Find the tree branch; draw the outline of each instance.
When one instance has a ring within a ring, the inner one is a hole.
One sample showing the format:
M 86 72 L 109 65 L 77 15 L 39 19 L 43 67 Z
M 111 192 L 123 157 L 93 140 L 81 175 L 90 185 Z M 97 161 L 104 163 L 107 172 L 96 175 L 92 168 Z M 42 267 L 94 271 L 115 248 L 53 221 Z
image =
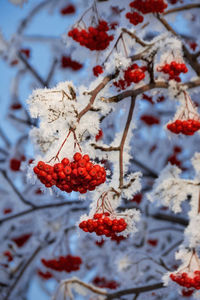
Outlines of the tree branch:
M 120 144 L 119 149 L 120 147 L 119 154 L 119 167 L 120 171 L 119 178 L 119 188 L 122 188 L 123 186 L 123 176 L 124 178 L 123 169 L 123 153 L 124 147 L 128 132 L 131 122 L 135 105 L 135 99 L 133 96 L 131 99 L 131 104 L 129 110 L 128 116 L 125 127 Z
M 28 205 L 32 207 L 33 209 L 35 206 L 35 205 L 27 201 L 22 195 L 13 183 L 11 179 L 8 176 L 5 170 L 0 170 L 1 173 L 6 180 L 12 188 L 22 202 L 26 205 Z
M 27 215 L 40 210 L 48 209 L 71 205 L 77 204 L 78 205 L 82 204 L 82 201 L 67 201 L 69 202 L 64 202 L 51 204 L 47 204 L 39 206 L 36 206 L 30 209 L 25 210 L 21 212 L 11 215 L 2 219 L 0 219 L 0 224 L 2 224 L 6 222 L 20 217 L 23 216 Z M 73 207 L 69 210 L 74 211 L 85 210 L 88 208 L 86 207 L 78 207 L 79 208 Z
M 134 294 L 138 294 L 154 290 L 162 288 L 165 288 L 164 283 L 160 282 L 152 285 L 145 286 L 134 288 L 127 289 L 118 291 L 118 292 L 108 294 L 107 298 L 105 299 L 107 300 L 116 299 L 114 298 L 119 299 L 119 297 L 126 295 Z
M 184 5 L 180 7 L 176 7 L 165 11 L 162 15 L 167 15 L 169 14 L 178 12 L 188 10 L 195 8 L 200 8 L 200 4 L 199 3 L 196 3 L 192 4 Z
M 119 102 L 124 99 L 130 97 L 134 96 L 133 97 L 150 90 L 157 88 L 162 88 L 166 89 L 169 88 L 169 84 L 166 82 L 164 82 L 158 81 L 154 83 L 150 83 L 143 86 L 134 90 L 127 90 L 123 92 L 109 98 L 103 98 L 102 96 L 101 100 L 107 102 L 112 103 L 110 102 L 115 102 L 115 103 Z M 185 84 L 180 84 L 180 88 L 182 86 L 185 86 L 189 88 L 194 88 L 200 86 L 200 79 L 197 79 L 197 80 L 184 83 Z

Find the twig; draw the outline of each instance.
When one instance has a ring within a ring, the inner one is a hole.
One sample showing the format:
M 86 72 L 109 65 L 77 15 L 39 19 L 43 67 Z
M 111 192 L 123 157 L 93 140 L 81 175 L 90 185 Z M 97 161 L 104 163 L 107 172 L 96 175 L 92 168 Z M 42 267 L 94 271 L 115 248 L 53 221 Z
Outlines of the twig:
M 160 213 L 155 213 L 157 214 L 151 215 L 149 216 L 152 217 L 152 218 L 164 221 L 166 221 L 179 224 L 184 226 L 188 226 L 189 223 L 188 220 L 180 217 L 164 214 Z
M 127 34 L 132 37 L 132 38 L 136 40 L 137 43 L 144 47 L 147 47 L 153 45 L 151 44 L 145 43 L 144 41 L 139 38 L 136 34 L 131 32 L 125 28 L 122 28 L 122 32 L 126 33 Z
M 121 290 L 117 292 L 108 294 L 106 300 L 116 299 L 120 299 L 118 298 L 124 295 L 137 294 L 138 294 L 154 290 L 162 288 L 165 288 L 164 283 L 160 282 L 152 285 L 145 286 L 134 288 Z
M 1 127 L 0 128 L 0 135 L 4 142 L 8 148 L 12 145 L 11 144 L 7 137 L 4 133 Z
M 53 61 L 53 62 L 50 69 L 47 77 L 46 81 L 45 85 L 46 83 L 46 86 L 49 86 L 49 84 L 52 78 L 56 67 L 58 62 L 57 58 L 56 57 Z
M 5 170 L 0 170 L 1 173 L 6 180 L 9 184 L 20 199 L 23 203 L 32 207 L 33 209 L 35 206 L 35 205 L 27 201 L 22 195 L 13 183 L 12 181 L 8 176 Z
M 122 188 L 123 186 L 123 176 L 124 178 L 123 169 L 123 153 L 124 147 L 128 132 L 131 122 L 135 105 L 135 99 L 133 96 L 131 99 L 131 104 L 129 110 L 128 116 L 125 127 L 120 144 L 119 149 L 120 147 L 119 154 L 119 167 L 120 171 L 119 178 L 119 188 Z
M 166 10 L 163 14 L 163 15 L 167 15 L 172 13 L 181 12 L 179 11 L 189 10 L 195 8 L 200 8 L 200 4 L 198 3 L 193 3 L 195 4 L 182 5 L 184 6 L 177 7 L 170 9 Z
M 169 84 L 166 82 L 162 81 L 158 81 L 154 83 L 150 83 L 143 86 L 134 90 L 127 90 L 123 92 L 109 98 L 103 98 L 102 96 L 101 100 L 107 102 L 111 103 L 114 102 L 116 103 L 119 102 L 124 99 L 132 96 L 136 96 L 147 91 L 158 88 L 162 88 L 166 89 L 169 88 Z M 200 86 L 200 79 L 197 79 L 197 80 L 184 83 L 185 84 L 180 84 L 180 87 L 184 86 L 188 88 L 194 88 Z
M 183 241 L 184 240 L 179 240 L 179 241 L 175 243 L 169 248 L 164 252 L 163 252 L 161 256 L 166 256 L 172 251 L 180 245 Z
M 20 52 L 18 52 L 18 56 L 22 62 L 23 62 L 26 67 L 30 72 L 38 81 L 42 86 L 47 87 L 49 87 L 46 84 L 45 80 L 42 79 L 42 78 L 35 69 L 28 61 Z
M 113 74 L 106 76 L 98 86 L 92 91 L 87 94 L 90 94 L 91 96 L 90 100 L 88 104 L 78 115 L 78 121 L 80 121 L 80 120 L 85 113 L 87 113 L 91 108 L 96 98 L 96 97 L 101 90 L 106 86 L 108 82 L 115 78 L 118 74 L 118 72 L 114 73 L 116 74 Z
M 82 201 L 67 201 L 69 202 L 64 202 L 51 204 L 47 204 L 39 206 L 34 206 L 33 208 L 29 209 L 23 211 L 9 216 L 2 219 L 0 219 L 0 224 L 2 224 L 8 221 L 24 216 L 40 210 L 55 208 L 65 206 L 69 206 L 74 204 L 78 205 L 82 204 Z M 85 210 L 88 208 L 86 207 L 82 207 L 78 206 L 76 209 L 76 207 L 72 207 L 70 210 L 70 211 L 74 211 Z

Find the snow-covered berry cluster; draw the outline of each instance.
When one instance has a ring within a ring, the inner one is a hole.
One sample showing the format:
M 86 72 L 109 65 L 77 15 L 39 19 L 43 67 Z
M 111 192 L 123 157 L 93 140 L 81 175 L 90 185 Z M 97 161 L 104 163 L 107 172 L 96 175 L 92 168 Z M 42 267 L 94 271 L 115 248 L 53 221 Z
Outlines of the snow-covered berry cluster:
M 68 5 L 64 7 L 60 10 L 60 14 L 63 15 L 74 14 L 76 10 L 75 6 L 71 4 Z
M 186 73 L 189 71 L 184 63 L 179 63 L 175 61 L 171 61 L 171 63 L 170 64 L 166 63 L 166 64 L 157 68 L 158 73 L 159 72 L 162 72 L 169 75 L 169 80 L 173 80 L 172 79 L 178 82 L 182 81 L 180 80 L 182 79 L 178 76 L 182 73 Z
M 99 236 L 105 235 L 107 237 L 111 237 L 116 236 L 116 233 L 120 233 L 126 229 L 127 225 L 126 221 L 122 218 L 111 218 L 110 213 L 107 212 L 103 213 L 95 213 L 92 219 L 85 220 L 80 223 L 79 226 L 83 231 L 92 233 L 93 232 L 94 232 Z
M 62 56 L 61 61 L 61 66 L 64 70 L 66 68 L 70 68 L 75 71 L 76 71 L 80 70 L 83 66 L 82 64 L 78 62 L 71 59 L 71 57 L 67 56 Z
M 139 11 L 144 14 L 155 13 L 163 13 L 166 8 L 168 7 L 167 2 L 166 4 L 164 0 L 135 0 L 129 4 L 131 8 L 133 8 Z
M 98 26 L 94 27 L 90 26 L 87 30 L 83 29 L 79 30 L 78 28 L 74 28 L 68 32 L 68 36 L 79 43 L 82 46 L 84 46 L 92 51 L 97 50 L 97 51 L 104 50 L 109 46 L 110 42 L 114 39 L 113 35 L 108 35 L 107 32 L 109 29 L 108 23 L 103 20 L 99 21 L 99 22 Z
M 124 78 L 114 82 L 113 84 L 118 88 L 122 90 L 123 90 L 129 86 L 133 83 L 138 83 L 145 78 L 145 71 L 147 70 L 146 66 L 140 67 L 136 64 L 134 63 L 124 71 Z
M 101 288 L 104 288 L 115 289 L 119 287 L 119 283 L 117 283 L 117 282 L 113 280 L 109 280 L 104 277 L 102 277 L 96 276 L 93 280 L 93 282 L 92 283 L 97 286 Z
M 37 273 L 41 278 L 47 280 L 53 277 L 53 275 L 48 271 L 44 272 L 40 270 L 38 270 Z
M 159 124 L 160 122 L 159 118 L 156 117 L 151 115 L 150 115 L 145 114 L 141 116 L 140 119 L 149 126 L 151 126 L 155 124 Z
M 127 13 L 126 14 L 126 18 L 129 19 L 129 22 L 134 25 L 136 26 L 137 25 L 140 23 L 142 23 L 144 19 L 144 17 L 137 12 L 129 12 Z
M 170 123 L 167 125 L 167 129 L 173 133 L 177 134 L 181 133 L 185 135 L 192 135 L 197 131 L 200 129 L 200 121 L 192 119 L 184 120 L 179 120 L 179 119 L 175 121 L 171 123 Z
M 93 72 L 94 76 L 98 77 L 98 75 L 103 73 L 103 69 L 102 66 L 98 65 L 94 67 L 93 68 Z
M 91 191 L 95 189 L 99 185 L 105 182 L 106 178 L 106 172 L 104 168 L 99 165 L 95 165 L 90 161 L 90 157 L 87 155 L 83 155 L 77 151 L 73 157 L 74 159 L 71 163 L 68 158 L 64 158 L 61 163 L 57 163 L 52 166 L 40 160 L 37 165 L 33 169 L 39 180 L 48 188 L 52 187 L 54 185 L 64 192 L 70 193 L 73 191 L 77 191 L 83 194 L 87 192 L 87 190 Z
M 171 280 L 176 282 L 178 284 L 184 287 L 189 288 L 193 288 L 197 290 L 200 290 L 200 272 L 199 270 L 195 270 L 192 275 L 189 274 L 185 272 L 181 273 L 171 274 L 170 275 Z
M 68 256 L 61 256 L 56 259 L 49 259 L 51 260 L 41 259 L 41 261 L 44 266 L 53 270 L 60 272 L 64 271 L 69 273 L 70 272 L 79 270 L 82 263 L 82 259 L 78 256 L 66 255 Z

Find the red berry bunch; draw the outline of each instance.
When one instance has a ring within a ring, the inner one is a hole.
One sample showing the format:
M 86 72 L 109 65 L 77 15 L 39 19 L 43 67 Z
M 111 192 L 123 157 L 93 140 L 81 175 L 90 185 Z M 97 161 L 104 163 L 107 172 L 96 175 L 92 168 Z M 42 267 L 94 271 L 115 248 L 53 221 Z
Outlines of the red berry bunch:
M 156 239 L 148 239 L 147 242 L 148 244 L 154 247 L 156 247 L 158 243 L 158 240 Z
M 40 270 L 38 270 L 37 273 L 40 277 L 46 280 L 47 280 L 53 277 L 53 275 L 48 271 L 44 272 Z
M 70 68 L 75 71 L 76 71 L 80 70 L 83 66 L 83 65 L 76 61 L 74 61 L 68 56 L 62 56 L 61 61 L 61 67 L 64 68 Z
M 20 169 L 21 164 L 21 160 L 15 158 L 11 158 L 13 159 L 10 159 L 10 169 L 13 171 L 19 171 Z
M 10 251 L 5 251 L 4 250 L 3 255 L 7 257 L 8 262 L 9 262 L 13 261 L 13 257 Z
M 143 94 L 142 96 L 142 100 L 143 99 L 147 101 L 153 105 L 154 104 L 153 99 L 153 97 L 151 96 L 146 95 L 148 94 Z
M 78 256 L 66 255 L 68 256 L 61 256 L 57 258 L 59 259 L 52 259 L 48 260 L 44 259 L 41 259 L 41 261 L 46 267 L 54 270 L 60 272 L 64 271 L 69 273 L 70 272 L 79 270 L 82 263 L 82 259 Z
M 74 5 L 70 4 L 66 6 L 61 9 L 60 12 L 62 15 L 66 15 L 75 13 L 76 10 Z
M 160 122 L 160 120 L 158 118 L 151 115 L 145 115 L 147 114 L 143 115 L 139 118 L 145 123 L 147 124 L 145 125 L 151 126 L 155 124 L 159 124 Z
M 53 166 L 47 164 L 40 160 L 37 165 L 33 169 L 39 180 L 48 188 L 54 185 L 64 192 L 70 193 L 73 191 L 77 191 L 83 194 L 87 192 L 87 190 L 91 191 L 95 189 L 99 185 L 105 182 L 106 178 L 106 172 L 104 168 L 99 165 L 95 165 L 90 161 L 90 157 L 87 155 L 82 156 L 81 153 L 76 152 L 74 155 L 74 159 L 71 163 L 68 158 L 64 158 L 61 163 L 57 163 Z
M 96 142 L 97 141 L 100 140 L 103 136 L 103 131 L 101 128 L 98 133 L 95 137 Z
M 30 58 L 30 54 L 31 50 L 27 48 L 22 48 L 21 50 L 20 48 L 20 53 L 21 53 L 27 57 L 25 58 Z
M 194 271 L 193 275 L 191 278 L 186 272 L 174 274 L 170 274 L 170 279 L 174 281 L 181 286 L 188 288 L 193 288 L 197 290 L 200 290 L 200 272 L 199 270 L 195 270 L 197 271 Z
M 99 213 L 94 214 L 93 218 L 83 221 L 79 224 L 79 226 L 83 231 L 92 233 L 93 232 L 94 232 L 99 236 L 105 235 L 107 237 L 111 237 L 116 236 L 116 233 L 120 233 L 126 229 L 127 225 L 126 221 L 122 218 L 118 219 L 117 218 L 111 219 L 109 216 L 111 215 L 107 212 L 103 213 Z
M 22 105 L 18 102 L 13 103 L 10 107 L 10 109 L 14 110 L 18 110 L 22 108 Z
M 177 157 L 178 154 L 182 152 L 182 148 L 178 146 L 174 146 L 173 153 L 173 154 L 168 157 L 167 161 L 171 163 L 173 165 L 177 165 L 175 166 L 181 167 L 182 163 Z
M 25 246 L 24 245 L 29 239 L 32 235 L 33 234 L 24 234 L 15 238 L 12 238 L 12 241 L 16 243 L 15 244 L 19 247 Z
M 172 5 L 177 3 L 178 2 L 180 1 L 178 0 L 168 0 L 169 3 L 172 4 Z
M 115 241 L 118 245 L 122 240 L 124 240 L 127 238 L 123 236 L 114 235 L 114 233 L 111 237 L 111 241 Z
M 182 296 L 186 297 L 190 297 L 194 292 L 194 290 L 192 289 L 182 289 Z
M 73 37 L 71 38 L 76 41 L 82 46 L 84 46 L 92 51 L 97 50 L 97 51 L 104 50 L 109 46 L 110 42 L 114 39 L 113 35 L 108 36 L 107 32 L 109 29 L 109 27 L 106 21 L 102 20 L 101 20 L 96 28 L 91 26 L 86 30 L 84 29 L 79 30 L 78 28 L 75 28 L 69 31 L 68 34 L 69 37 Z
M 94 76 L 98 77 L 98 75 L 103 73 L 103 68 L 99 65 L 98 65 L 93 68 L 93 72 Z
M 6 208 L 3 210 L 3 214 L 8 214 L 12 212 L 12 209 L 10 208 Z
M 142 200 L 143 195 L 141 194 L 143 193 L 136 193 L 138 194 L 134 195 L 133 200 L 132 198 L 131 202 L 137 202 L 135 203 L 140 204 Z
M 140 23 L 142 23 L 144 19 L 144 17 L 137 12 L 129 12 L 127 13 L 126 14 L 126 18 L 129 19 L 129 22 L 134 25 L 136 26 L 137 25 Z
M 196 42 L 190 42 L 189 45 L 192 50 L 195 51 L 198 45 Z
M 104 288 L 115 289 L 119 287 L 119 283 L 115 282 L 117 281 L 112 280 L 108 280 L 104 277 L 102 277 L 96 276 L 93 280 L 93 284 L 101 288 Z
M 135 0 L 129 4 L 131 8 L 137 9 L 139 11 L 144 14 L 153 13 L 163 13 L 165 9 L 166 9 L 168 5 L 166 4 L 164 0 Z
M 170 123 L 167 125 L 167 129 L 176 134 L 183 133 L 181 134 L 188 135 L 192 135 L 197 131 L 200 129 L 200 121 L 192 119 L 184 120 L 179 120 L 179 119 L 174 122 Z
M 134 63 L 128 69 L 124 71 L 124 79 L 120 79 L 119 81 L 113 83 L 115 86 L 122 90 L 129 86 L 133 83 L 138 83 L 145 78 L 145 73 L 144 73 L 147 69 L 145 66 L 141 67 Z
M 179 78 L 180 73 L 186 73 L 189 71 L 184 63 L 179 63 L 175 61 L 173 61 L 169 64 L 165 64 L 164 66 L 160 67 L 158 67 L 157 71 L 160 72 L 162 72 L 169 75 L 169 80 L 173 80 L 172 79 L 178 82 L 182 81 L 181 80 L 180 76 Z

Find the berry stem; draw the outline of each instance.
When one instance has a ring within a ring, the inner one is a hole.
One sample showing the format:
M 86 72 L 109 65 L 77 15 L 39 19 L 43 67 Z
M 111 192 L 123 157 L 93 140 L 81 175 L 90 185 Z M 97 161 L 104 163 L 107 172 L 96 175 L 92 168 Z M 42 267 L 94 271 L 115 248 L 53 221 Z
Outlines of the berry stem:
M 72 129 L 70 129 L 67 136 L 62 143 L 56 155 L 57 156 L 52 157 L 47 163 L 50 163 L 54 158 L 54 160 L 58 159 L 58 161 L 60 161 L 58 155 L 59 157 L 60 152 L 62 149 L 64 145 L 72 131 Z

